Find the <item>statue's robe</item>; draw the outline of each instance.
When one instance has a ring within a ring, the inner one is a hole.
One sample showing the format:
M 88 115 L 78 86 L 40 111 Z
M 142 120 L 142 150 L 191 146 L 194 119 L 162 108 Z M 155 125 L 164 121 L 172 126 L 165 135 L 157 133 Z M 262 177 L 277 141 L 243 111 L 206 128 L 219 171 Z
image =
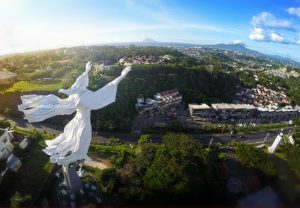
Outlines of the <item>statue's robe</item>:
M 94 92 L 86 89 L 86 87 L 82 88 L 81 82 L 77 82 L 82 80 L 86 81 L 86 79 L 82 79 L 82 77 L 78 77 L 74 85 L 68 90 L 63 90 L 64 93 L 69 95 L 67 99 L 62 99 L 52 94 L 46 96 L 40 95 L 27 95 L 21 97 L 22 104 L 18 106 L 20 111 L 24 111 L 25 117 L 30 123 L 42 121 L 48 118 L 58 115 L 69 115 L 76 111 L 75 117 L 65 126 L 64 131 L 59 136 L 52 140 L 46 140 L 47 147 L 43 151 L 49 155 L 51 163 L 56 163 L 60 165 L 67 165 L 78 160 L 89 160 L 87 154 L 91 140 L 92 134 L 92 130 L 90 120 L 90 114 L 91 110 L 96 110 L 105 107 L 111 103 L 115 102 L 118 84 L 127 74 L 132 69 L 128 67 L 123 70 L 121 75 L 117 78 L 100 89 Z M 87 76 L 87 74 L 83 74 L 82 76 Z

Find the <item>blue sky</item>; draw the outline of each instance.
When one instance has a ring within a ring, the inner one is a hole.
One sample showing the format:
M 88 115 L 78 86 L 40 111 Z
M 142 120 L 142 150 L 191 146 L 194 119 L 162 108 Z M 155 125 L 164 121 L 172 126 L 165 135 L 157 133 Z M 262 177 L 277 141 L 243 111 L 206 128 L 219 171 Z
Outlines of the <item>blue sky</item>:
M 0 0 L 0 54 L 61 47 L 102 43 L 132 41 L 140 41 L 147 37 L 160 41 L 171 41 L 206 44 L 244 42 L 249 48 L 270 54 L 276 54 L 291 57 L 300 61 L 300 0 L 188 0 Z

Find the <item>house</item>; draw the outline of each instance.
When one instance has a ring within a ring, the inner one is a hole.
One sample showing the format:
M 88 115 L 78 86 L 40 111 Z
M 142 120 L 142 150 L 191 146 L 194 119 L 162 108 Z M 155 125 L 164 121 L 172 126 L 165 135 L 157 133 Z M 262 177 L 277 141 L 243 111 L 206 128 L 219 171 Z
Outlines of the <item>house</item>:
M 172 90 L 168 90 L 161 92 L 158 93 L 153 96 L 153 99 L 149 98 L 143 99 L 145 98 L 141 95 L 137 98 L 137 102 L 135 105 L 136 110 L 137 110 L 140 114 L 145 113 L 164 112 L 167 108 L 176 106 L 182 102 L 182 96 L 177 89 L 170 89 Z
M 0 159 L 6 159 L 13 151 L 13 146 L 11 142 L 13 138 L 14 138 L 12 133 L 9 130 L 9 128 L 7 128 L 3 130 L 0 130 Z
M 182 102 L 182 96 L 177 89 L 173 89 L 164 91 L 158 93 L 153 96 L 155 100 L 157 100 L 160 106 L 163 107 L 168 107 L 172 105 L 177 105 Z
M 0 84 L 10 84 L 14 82 L 16 80 L 17 74 L 10 72 L 6 70 L 1 70 L 0 68 Z
M 144 113 L 153 113 L 157 111 L 158 111 L 159 107 L 158 102 L 155 100 L 149 98 L 143 99 L 145 98 L 137 98 L 137 103 L 135 105 L 136 110 L 141 114 Z

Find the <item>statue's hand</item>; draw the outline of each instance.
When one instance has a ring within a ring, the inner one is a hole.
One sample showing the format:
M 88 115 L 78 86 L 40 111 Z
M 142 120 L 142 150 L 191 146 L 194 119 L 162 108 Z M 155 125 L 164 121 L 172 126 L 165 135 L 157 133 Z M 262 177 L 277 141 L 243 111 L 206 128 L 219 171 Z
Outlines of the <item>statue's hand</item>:
M 64 93 L 65 90 L 63 89 L 59 89 L 58 93 L 59 92 L 60 93 Z
M 91 69 L 91 67 L 92 65 L 90 61 L 88 62 L 87 62 L 86 66 L 86 70 L 88 73 Z
M 127 66 L 121 73 L 122 77 L 124 74 L 125 76 L 132 70 L 131 66 Z
M 69 95 L 68 90 L 62 89 L 61 89 L 57 92 L 62 93 L 66 95 Z

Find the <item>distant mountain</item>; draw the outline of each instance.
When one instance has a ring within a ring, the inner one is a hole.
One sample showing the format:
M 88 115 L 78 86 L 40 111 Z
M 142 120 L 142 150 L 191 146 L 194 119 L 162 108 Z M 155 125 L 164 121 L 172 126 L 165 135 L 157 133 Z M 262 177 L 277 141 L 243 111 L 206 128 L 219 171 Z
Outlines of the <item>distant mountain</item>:
M 157 43 L 159 42 L 155 40 L 147 37 L 148 38 L 146 38 L 140 42 L 144 43 Z
M 284 57 L 277 55 L 270 55 L 270 57 L 272 57 L 274 59 L 281 61 L 283 63 L 287 64 L 300 68 L 300 63 L 290 58 Z
M 236 51 L 242 53 L 246 55 L 249 55 L 257 57 L 269 59 L 273 59 L 280 62 L 284 64 L 289 64 L 294 66 L 300 68 L 300 63 L 296 61 L 286 57 L 284 57 L 277 55 L 270 55 L 264 54 L 254 50 L 248 49 L 245 45 L 240 43 L 238 44 L 225 44 L 221 43 L 223 44 L 209 45 L 203 45 L 203 47 L 207 47 L 220 49 L 227 50 Z
M 206 47 L 220 49 L 225 50 L 236 51 L 247 55 L 258 56 L 263 56 L 266 54 L 263 54 L 257 51 L 246 48 L 246 47 L 243 43 L 233 44 L 228 44 L 220 43 L 222 44 L 210 45 L 203 45 L 203 47 Z
M 236 51 L 246 55 L 254 56 L 256 57 L 268 59 L 272 59 L 280 62 L 283 64 L 289 64 L 295 67 L 300 68 L 300 62 L 295 61 L 290 58 L 284 57 L 277 55 L 270 55 L 264 54 L 254 50 L 249 49 L 242 43 L 232 44 L 228 44 L 220 43 L 222 44 L 208 45 L 198 45 L 204 48 L 212 48 L 224 50 Z
M 120 45 L 118 46 L 125 45 L 147 46 L 166 47 L 194 47 L 211 48 L 223 50 L 237 51 L 245 55 L 254 56 L 259 58 L 272 59 L 280 62 L 284 64 L 290 64 L 294 66 L 295 67 L 300 68 L 300 62 L 298 62 L 289 58 L 280 56 L 278 55 L 270 55 L 264 54 L 254 50 L 249 49 L 242 43 L 230 44 L 226 44 L 222 43 L 213 45 L 204 45 L 188 43 L 168 42 L 161 42 L 154 40 L 150 38 L 145 38 L 145 39 L 139 42 L 131 42 L 113 43 L 108 45 Z

